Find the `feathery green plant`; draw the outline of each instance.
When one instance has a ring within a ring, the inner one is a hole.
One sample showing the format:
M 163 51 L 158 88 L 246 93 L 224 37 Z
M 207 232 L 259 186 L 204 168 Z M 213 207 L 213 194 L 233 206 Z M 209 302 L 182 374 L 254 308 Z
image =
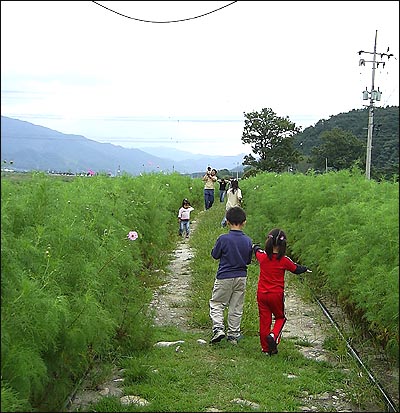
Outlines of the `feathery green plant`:
M 1 278 L 2 306 L 2 411 L 18 411 L 18 404 L 26 410 L 49 411 L 60 407 L 76 382 L 96 363 L 132 358 L 131 364 L 127 364 L 131 389 L 153 400 L 151 407 L 143 407 L 141 411 L 201 411 L 212 406 L 239 412 L 246 408 L 231 403 L 230 398 L 237 395 L 260 403 L 261 409 L 294 411 L 299 407 L 302 389 L 312 394 L 336 389 L 342 381 L 347 386 L 368 386 L 351 374 L 300 357 L 292 342 L 288 342 L 272 370 L 259 353 L 257 304 L 254 300 L 259 267 L 254 261 L 249 267 L 243 323 L 244 341 L 235 349 L 224 345 L 217 347 L 183 346 L 183 354 L 151 347 L 157 338 L 172 339 L 182 335 L 190 343 L 205 336 L 154 328 L 148 305 L 154 288 L 162 282 L 163 275 L 178 237 L 177 213 L 183 198 L 189 198 L 195 209 L 191 217 L 200 219 L 198 227 L 190 242 L 196 251 L 192 263 L 191 325 L 211 335 L 208 304 L 218 263 L 211 258 L 210 251 L 217 237 L 228 230 L 220 227 L 225 205 L 216 202 L 210 210 L 203 211 L 203 185 L 201 180 L 173 174 L 152 174 L 134 178 L 124 176 L 112 179 L 102 176 L 61 181 L 41 174 L 33 174 L 22 182 L 2 180 Z M 267 231 L 276 226 L 284 228 L 288 235 L 289 253 L 296 260 L 312 268 L 314 272 L 304 280 L 303 287 L 335 296 L 343 306 L 361 314 L 365 328 L 374 332 L 389 356 L 398 363 L 398 183 L 368 181 L 356 170 L 321 175 L 261 174 L 240 182 L 248 219 L 244 230 L 254 241 L 263 245 Z M 214 384 L 222 381 L 228 386 L 222 400 Z M 308 381 L 282 379 L 289 370 L 299 377 L 307 377 Z M 353 403 L 362 404 L 366 402 L 361 392 L 355 392 Z M 134 242 L 126 238 L 131 229 L 139 234 Z M 283 391 L 287 396 L 285 400 L 273 396 Z M 109 404 L 121 407 L 117 401 L 105 400 Z M 154 375 L 156 368 L 162 368 L 162 374 Z M 345 354 L 339 364 L 348 361 Z

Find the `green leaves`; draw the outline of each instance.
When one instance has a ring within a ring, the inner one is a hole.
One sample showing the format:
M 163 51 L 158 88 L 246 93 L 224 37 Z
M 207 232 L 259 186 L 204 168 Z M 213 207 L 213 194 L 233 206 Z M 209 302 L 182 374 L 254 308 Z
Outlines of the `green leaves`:
M 319 292 L 323 291 L 336 298 L 343 307 L 356 308 L 360 311 L 366 324 L 376 338 L 382 337 L 381 343 L 391 355 L 398 354 L 398 341 L 399 335 L 398 312 L 399 226 L 398 213 L 399 203 L 397 183 L 369 181 L 358 170 L 344 171 L 319 175 L 284 174 L 280 175 L 264 173 L 242 181 L 241 186 L 246 202 L 247 221 L 246 232 L 252 237 L 254 242 L 259 242 L 263 245 L 267 231 L 274 227 L 284 228 L 288 236 L 288 253 L 293 254 L 293 258 L 313 269 L 313 276 L 306 278 L 312 289 Z
M 314 147 L 311 151 L 311 160 L 315 169 L 325 170 L 327 162 L 329 168 L 333 168 L 335 170 L 342 170 L 350 167 L 357 163 L 364 169 L 365 161 L 363 160 L 365 149 L 362 141 L 350 132 L 341 130 L 340 128 L 334 128 L 333 130 L 325 131 L 320 135 L 321 144 Z
M 245 119 L 245 124 L 242 136 L 242 142 L 245 144 L 250 144 L 253 153 L 245 156 L 243 164 L 254 167 L 262 171 L 277 172 L 281 172 L 285 171 L 287 167 L 299 161 L 300 157 L 300 153 L 294 149 L 294 135 L 298 132 L 300 132 L 300 128 L 290 121 L 288 117 L 278 117 L 270 108 L 265 108 L 258 112 L 244 113 Z
M 146 284 L 157 269 L 164 269 L 169 262 L 169 254 L 176 244 L 177 214 L 182 198 L 189 198 L 195 209 L 194 214 L 203 207 L 202 181 L 195 182 L 188 176 L 155 174 L 138 177 L 79 177 L 67 182 L 39 173 L 20 181 L 14 182 L 5 180 L 2 184 L 2 258 L 1 262 L 2 280 L 2 378 L 10 396 L 16 393 L 37 408 L 44 398 L 50 405 L 45 409 L 56 410 L 71 390 L 75 379 L 82 376 L 94 358 L 115 356 L 114 352 L 121 348 L 136 350 L 149 346 L 152 329 L 152 321 L 147 312 L 147 306 L 151 299 L 151 291 Z M 130 230 L 138 234 L 138 238 L 131 242 L 127 237 Z M 47 382 L 52 382 L 51 388 L 44 390 Z

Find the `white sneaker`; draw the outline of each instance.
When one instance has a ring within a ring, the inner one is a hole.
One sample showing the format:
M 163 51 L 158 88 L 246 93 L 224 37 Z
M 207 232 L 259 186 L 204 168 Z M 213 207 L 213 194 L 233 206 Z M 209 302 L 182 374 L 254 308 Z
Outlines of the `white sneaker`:
M 224 331 L 220 330 L 217 330 L 214 334 L 210 341 L 211 345 L 212 344 L 219 342 L 224 338 L 225 338 L 225 334 Z

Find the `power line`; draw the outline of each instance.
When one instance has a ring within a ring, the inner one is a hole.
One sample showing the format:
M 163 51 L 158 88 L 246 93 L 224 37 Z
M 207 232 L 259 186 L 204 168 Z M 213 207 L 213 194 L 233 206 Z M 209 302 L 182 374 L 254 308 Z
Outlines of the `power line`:
M 78 121 L 93 121 L 116 122 L 137 122 L 158 123 L 156 122 L 165 123 L 236 123 L 243 122 L 243 118 L 197 118 L 163 117 L 150 117 L 142 116 L 144 117 L 132 116 L 105 116 L 99 117 L 94 116 L 92 117 L 75 117 L 71 120 Z M 63 115 L 41 114 L 18 113 L 10 115 L 1 115 L 4 116 L 19 120 L 19 118 L 39 119 L 60 120 L 64 119 Z
M 95 1 L 91 1 L 94 3 L 99 6 L 100 6 L 109 11 L 119 15 L 126 18 L 147 23 L 174 23 L 192 20 L 195 19 L 202 17 L 223 9 L 237 2 L 238 1 L 234 1 L 226 5 L 219 8 L 203 14 L 183 19 L 172 20 L 162 21 L 149 20 L 137 18 L 123 14 L 105 6 Z
M 16 139 L 19 141 L 47 141 L 55 143 L 62 143 L 86 140 L 95 141 L 98 143 L 108 143 L 112 144 L 125 143 L 138 143 L 142 144 L 153 143 L 206 143 L 214 143 L 221 140 L 221 137 L 216 136 L 207 138 L 201 137 L 196 138 L 180 137 L 163 137 L 161 136 L 152 138 L 142 137 L 89 137 L 83 135 L 71 134 L 54 131 L 55 133 L 65 135 L 68 137 L 66 138 L 60 136 L 58 140 L 55 135 L 49 136 L 40 135 L 32 136 L 18 136 L 6 134 L 2 134 L 2 140 L 11 139 Z

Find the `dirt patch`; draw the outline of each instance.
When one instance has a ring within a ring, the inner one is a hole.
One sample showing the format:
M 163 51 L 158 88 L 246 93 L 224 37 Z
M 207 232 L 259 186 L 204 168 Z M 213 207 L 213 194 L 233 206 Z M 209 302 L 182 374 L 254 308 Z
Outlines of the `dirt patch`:
M 154 321 L 155 325 L 160 326 L 174 325 L 185 331 L 194 331 L 189 328 L 187 310 L 189 304 L 188 300 L 190 288 L 191 275 L 190 270 L 190 261 L 193 257 L 193 253 L 188 238 L 182 238 L 178 243 L 171 257 L 171 261 L 168 268 L 168 274 L 166 278 L 166 282 L 154 292 L 150 307 L 154 309 L 156 313 Z M 191 234 L 195 230 L 197 221 L 193 220 L 191 223 Z

